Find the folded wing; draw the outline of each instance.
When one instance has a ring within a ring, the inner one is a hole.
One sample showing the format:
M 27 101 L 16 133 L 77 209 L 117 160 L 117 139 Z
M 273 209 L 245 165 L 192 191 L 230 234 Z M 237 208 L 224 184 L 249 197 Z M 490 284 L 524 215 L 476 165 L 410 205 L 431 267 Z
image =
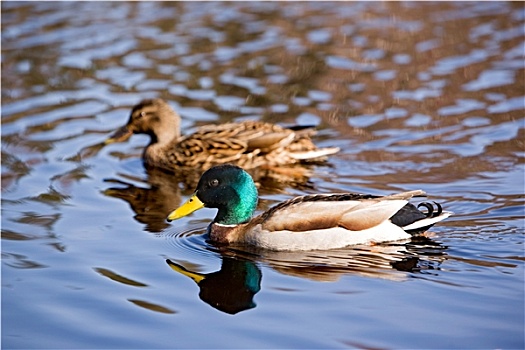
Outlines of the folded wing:
M 301 232 L 339 227 L 352 231 L 362 231 L 379 225 L 388 220 L 406 205 L 411 197 L 415 195 L 424 195 L 423 191 L 411 191 L 390 196 L 382 197 L 377 197 L 369 195 L 347 194 L 318 195 L 299 197 L 281 204 L 271 209 L 256 219 L 261 224 L 263 229 L 270 232 L 283 231 Z

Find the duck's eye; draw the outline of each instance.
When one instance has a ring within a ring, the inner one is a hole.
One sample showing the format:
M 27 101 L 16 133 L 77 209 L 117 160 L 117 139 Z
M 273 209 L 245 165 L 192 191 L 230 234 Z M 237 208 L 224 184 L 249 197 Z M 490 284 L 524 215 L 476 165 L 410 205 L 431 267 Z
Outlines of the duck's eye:
M 147 113 L 144 111 L 137 112 L 139 111 L 133 113 L 133 118 L 137 120 L 142 118 L 146 116 Z
M 214 179 L 210 181 L 210 186 L 213 187 L 217 187 L 219 185 L 219 181 L 218 179 Z

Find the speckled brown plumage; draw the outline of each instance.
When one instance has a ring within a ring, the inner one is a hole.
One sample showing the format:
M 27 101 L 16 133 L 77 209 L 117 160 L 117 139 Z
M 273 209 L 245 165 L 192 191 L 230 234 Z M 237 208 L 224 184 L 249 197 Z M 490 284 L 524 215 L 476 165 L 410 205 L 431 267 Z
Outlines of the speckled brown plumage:
M 317 148 L 310 138 L 311 130 L 296 131 L 273 124 L 256 121 L 248 121 L 237 123 L 228 123 L 220 125 L 208 125 L 200 127 L 195 133 L 182 137 L 180 133 L 180 116 L 162 99 L 143 100 L 133 108 L 128 123 L 111 136 L 105 143 L 125 140 L 130 137 L 132 133 L 139 133 L 148 134 L 151 139 L 143 154 L 144 161 L 148 165 L 172 171 L 183 168 L 207 169 L 215 165 L 230 163 L 238 165 L 246 169 L 252 169 L 264 165 L 275 166 L 312 161 L 325 160 L 326 156 L 338 152 L 339 148 Z

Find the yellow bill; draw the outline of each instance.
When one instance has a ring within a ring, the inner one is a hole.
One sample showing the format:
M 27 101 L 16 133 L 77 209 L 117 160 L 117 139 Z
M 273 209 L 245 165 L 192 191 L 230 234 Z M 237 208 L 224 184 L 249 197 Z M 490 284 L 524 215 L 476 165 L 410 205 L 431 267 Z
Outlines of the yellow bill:
M 201 282 L 204 278 L 205 280 L 205 275 L 193 272 L 192 272 L 188 270 L 182 266 L 171 261 L 171 260 L 167 259 L 166 261 L 171 268 L 175 271 L 193 279 L 197 284 Z
M 188 215 L 204 207 L 204 203 L 202 203 L 195 193 L 184 204 L 170 213 L 167 219 L 169 221 L 176 220 Z

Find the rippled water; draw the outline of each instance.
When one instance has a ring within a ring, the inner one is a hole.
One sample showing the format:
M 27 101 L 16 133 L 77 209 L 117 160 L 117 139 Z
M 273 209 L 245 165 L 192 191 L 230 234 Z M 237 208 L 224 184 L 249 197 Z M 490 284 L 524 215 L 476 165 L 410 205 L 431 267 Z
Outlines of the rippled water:
M 334 2 L 212 2 L 2 2 L 2 348 L 343 348 L 524 348 L 524 84 L 525 14 L 523 3 L 495 2 Z M 406 242 L 324 251 L 289 253 L 219 248 L 207 242 L 201 233 L 215 212 L 206 209 L 170 225 L 164 217 L 193 191 L 164 173 L 145 170 L 139 157 L 147 138 L 135 135 L 130 142 L 103 147 L 98 144 L 127 120 L 131 107 L 142 98 L 163 97 L 183 115 L 183 133 L 199 125 L 252 118 L 285 124 L 318 124 L 315 142 L 321 146 L 338 146 L 343 150 L 327 163 L 310 167 L 310 179 L 297 183 L 261 182 L 259 211 L 297 194 L 349 191 L 382 194 L 421 188 L 455 214 L 423 237 Z

